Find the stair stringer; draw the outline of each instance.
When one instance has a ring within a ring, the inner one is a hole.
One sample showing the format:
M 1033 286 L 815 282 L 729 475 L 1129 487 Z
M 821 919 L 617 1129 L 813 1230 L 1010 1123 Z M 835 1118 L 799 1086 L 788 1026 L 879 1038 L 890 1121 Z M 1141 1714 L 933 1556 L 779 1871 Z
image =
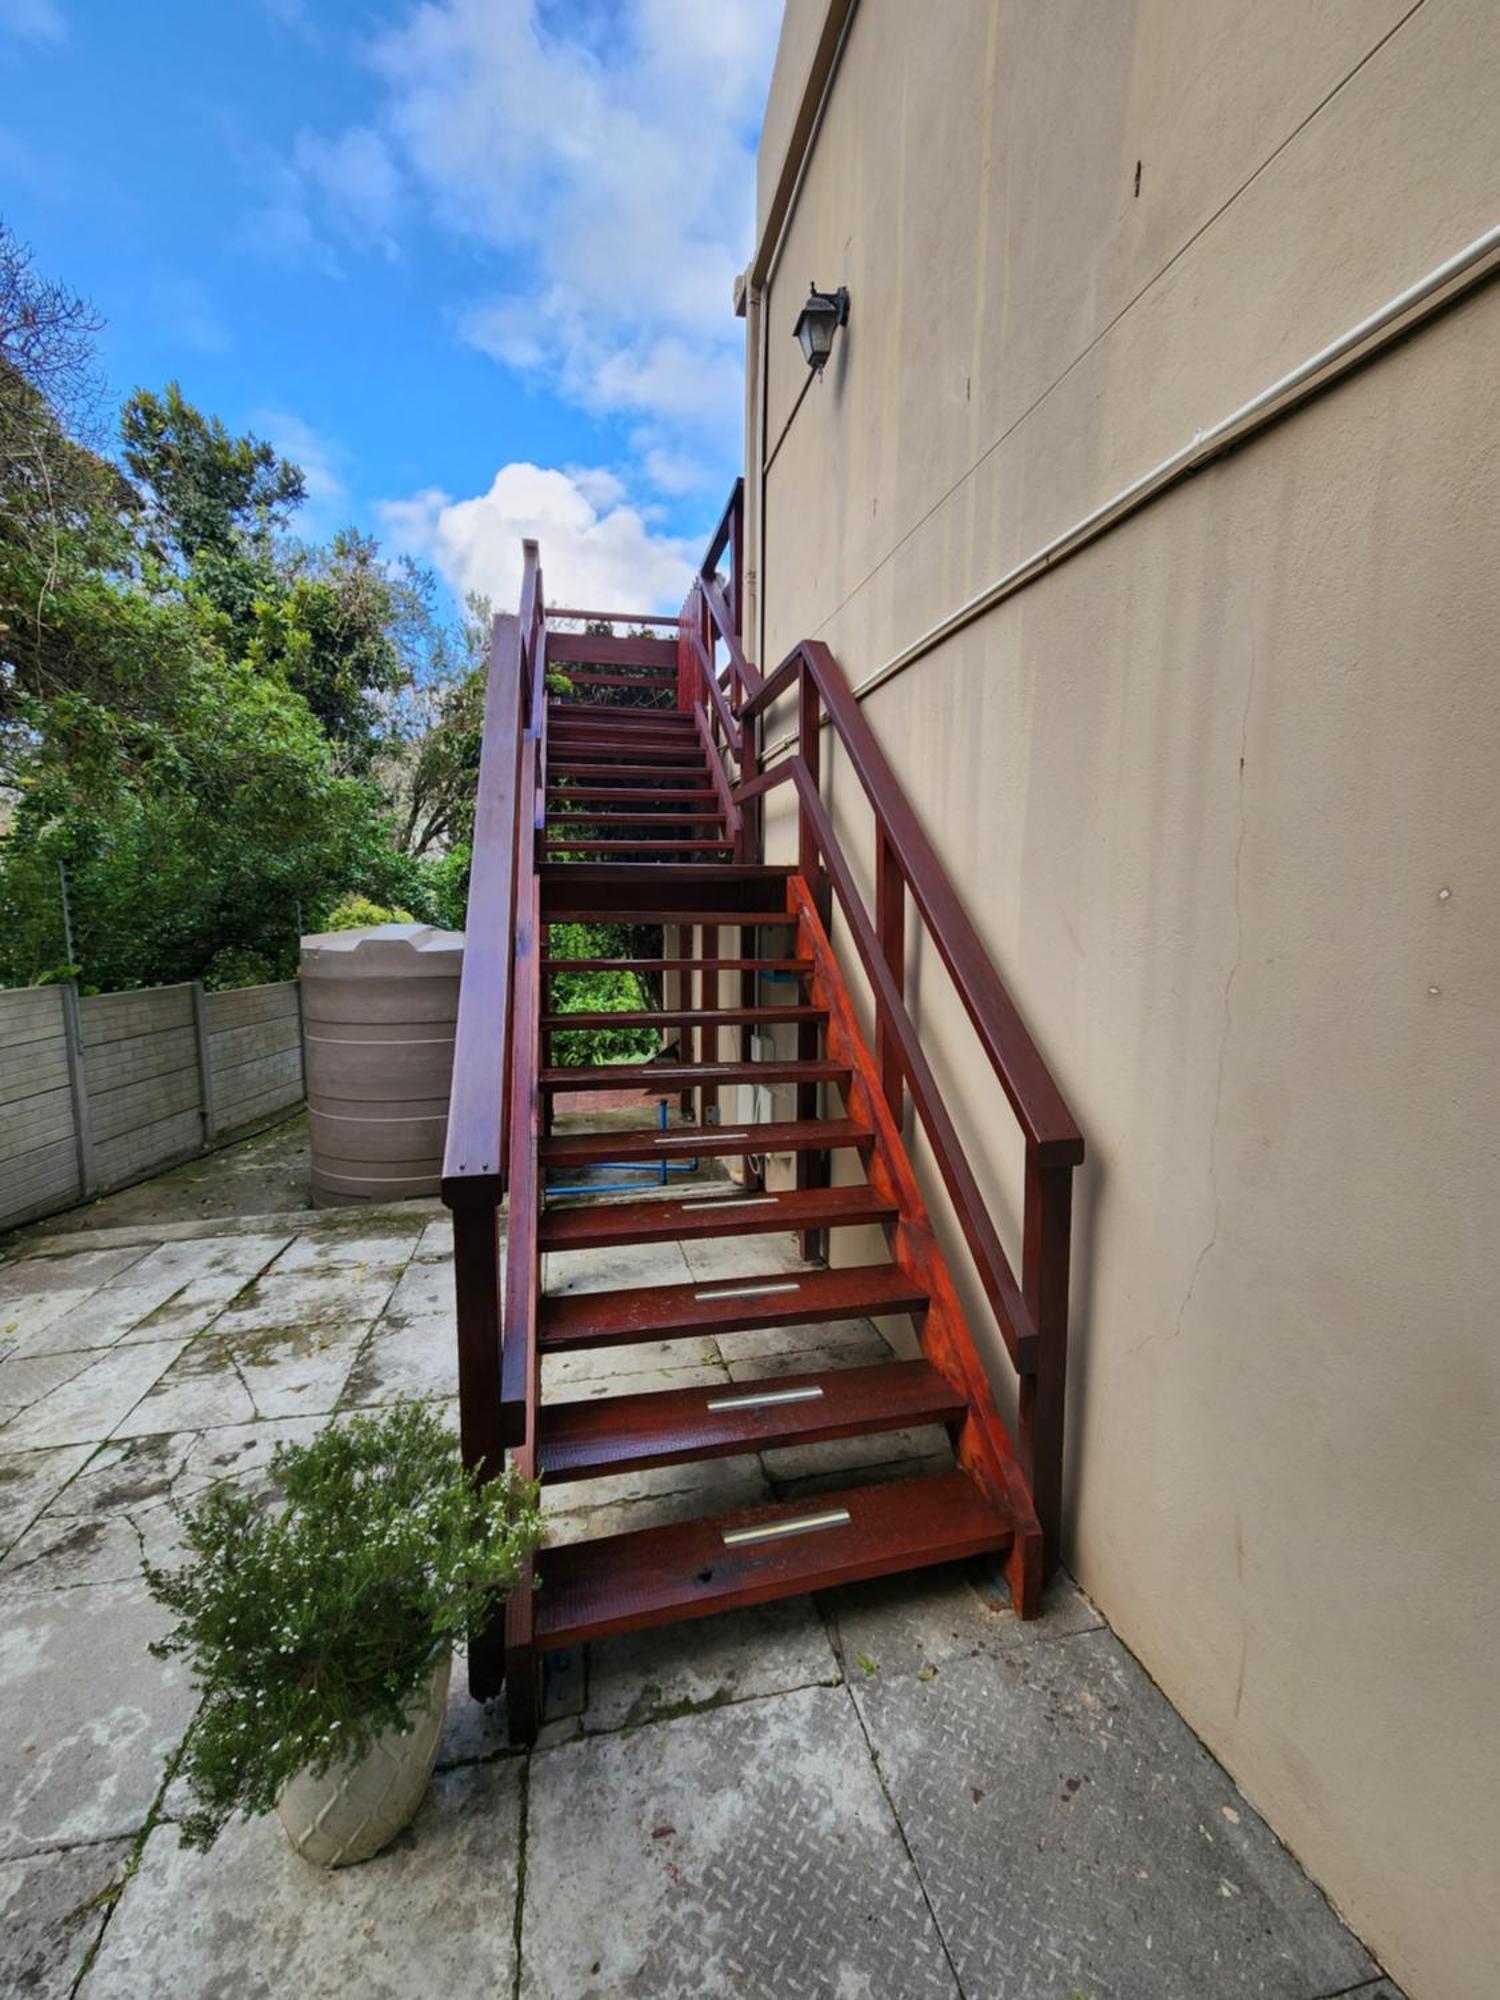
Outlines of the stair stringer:
M 955 1441 L 956 1460 L 989 1499 L 1011 1515 L 1015 1535 L 1005 1566 L 1014 1608 L 1023 1619 L 1038 1615 L 1043 1581 L 1043 1541 L 1028 1482 L 998 1408 L 910 1162 L 811 891 L 799 875 L 787 881 L 788 906 L 798 923 L 799 954 L 813 959 L 809 996 L 827 1011 L 824 1055 L 850 1069 L 845 1115 L 871 1129 L 875 1142 L 867 1164 L 867 1179 L 877 1194 L 895 1204 L 900 1219 L 887 1233 L 892 1262 L 928 1291 L 930 1303 L 918 1324 L 918 1339 L 926 1357 L 965 1398 L 968 1412 Z

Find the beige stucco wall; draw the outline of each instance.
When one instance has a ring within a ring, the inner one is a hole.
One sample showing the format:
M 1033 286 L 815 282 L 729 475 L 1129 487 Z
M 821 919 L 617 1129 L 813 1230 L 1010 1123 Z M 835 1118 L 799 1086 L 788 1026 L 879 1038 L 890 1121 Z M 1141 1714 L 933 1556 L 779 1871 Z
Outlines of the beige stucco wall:
M 1416 2000 L 1469 2000 L 1492 1989 L 1500 1956 L 1500 1290 L 1491 1253 L 1500 1207 L 1500 292 L 1493 284 L 1320 400 L 1181 487 L 870 695 L 866 708 L 1086 1129 L 1076 1242 L 1070 1560 L 1120 1632 Z M 994 577 L 1500 218 L 1500 9 L 1490 0 L 1115 1 L 1035 6 L 1028 0 L 860 0 L 765 306 L 768 470 L 757 547 L 768 662 L 805 634 L 826 638 L 856 681 Z M 915 1007 L 1006 1225 L 1013 1223 L 1018 1148 L 940 971 L 914 954 Z M 851 287 L 852 320 L 835 361 L 792 414 L 806 374 L 789 330 L 809 278 Z M 825 0 L 793 0 L 767 133 L 782 133 Z M 864 822 L 835 772 L 835 805 L 863 860 Z

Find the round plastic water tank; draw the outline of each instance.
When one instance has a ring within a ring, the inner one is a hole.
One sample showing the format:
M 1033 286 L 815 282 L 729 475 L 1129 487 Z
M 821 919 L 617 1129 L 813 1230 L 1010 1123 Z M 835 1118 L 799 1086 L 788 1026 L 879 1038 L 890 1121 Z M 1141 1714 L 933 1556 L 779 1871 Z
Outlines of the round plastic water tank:
M 434 1195 L 439 1189 L 447 1119 L 464 936 L 414 923 L 400 923 L 302 937 L 301 968 L 314 1201 L 321 1206 Z

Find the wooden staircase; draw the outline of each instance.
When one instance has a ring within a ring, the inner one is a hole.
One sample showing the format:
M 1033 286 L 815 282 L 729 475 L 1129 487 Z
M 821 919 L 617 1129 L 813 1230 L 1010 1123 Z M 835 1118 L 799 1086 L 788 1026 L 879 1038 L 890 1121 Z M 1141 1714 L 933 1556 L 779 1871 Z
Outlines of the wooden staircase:
M 542 1550 L 536 1583 L 470 1644 L 471 1688 L 486 1697 L 504 1683 L 516 1739 L 535 1734 L 541 1657 L 587 1640 L 985 1553 L 1004 1560 L 1018 1613 L 1031 1616 L 1056 1553 L 1060 1501 L 1070 1185 L 1083 1142 L 827 649 L 805 646 L 764 679 L 744 658 L 739 631 L 738 488 L 679 620 L 620 620 L 545 610 L 537 551 L 528 543 L 521 615 L 495 621 L 444 1192 L 454 1212 L 463 1447 L 468 1463 L 494 1471 L 506 1454 L 549 1485 L 932 1424 L 947 1429 L 952 1467 L 914 1478 L 854 1480 L 843 1490 Z M 541 1393 L 546 1356 L 774 1327 L 803 1327 L 811 1351 L 825 1322 L 865 1317 L 911 1325 L 911 1358 L 712 1386 L 581 1400 Z M 1021 1125 L 1027 1151 L 1020 1279 L 1013 1273 L 903 1001 L 908 902 L 925 924 Z M 770 1276 L 747 1255 L 742 1276 L 547 1294 L 544 1253 L 764 1236 L 795 1236 L 801 1261 Z M 826 716 L 877 811 L 876 912 L 867 911 L 818 788 L 819 729 Z M 724 1163 L 739 1179 L 610 1203 L 549 1198 L 549 1173 L 692 1158 Z M 551 994 L 560 973 L 608 969 L 644 973 L 676 989 L 658 1009 L 624 1016 L 560 1011 Z M 686 1115 L 655 1129 L 558 1129 L 553 1107 L 624 1087 L 672 1098 Z M 579 1068 L 557 1058 L 568 1028 L 653 1026 L 678 1044 L 670 1060 Z M 1017 1369 L 1016 1441 L 1001 1418 L 948 1259 L 962 1252 L 969 1284 Z M 580 960 L 550 954 L 549 929 L 562 921 L 642 926 L 663 939 L 657 956 Z M 761 799 L 780 784 L 795 788 L 798 860 L 769 866 L 756 855 Z M 796 695 L 797 753 L 761 771 L 758 720 L 786 693 Z M 721 1092 L 789 1086 L 796 1116 L 757 1120 L 721 1115 Z M 869 991 L 876 1039 L 867 1041 L 828 929 L 836 908 Z M 936 1229 L 906 1148 L 907 1120 L 921 1127 L 948 1211 Z M 760 1163 L 781 1156 L 795 1185 L 767 1189 Z M 616 635 L 623 622 L 670 627 L 667 638 Z M 883 1253 L 848 1255 L 853 1230 Z M 765 1055 L 767 1033 L 794 1052 Z

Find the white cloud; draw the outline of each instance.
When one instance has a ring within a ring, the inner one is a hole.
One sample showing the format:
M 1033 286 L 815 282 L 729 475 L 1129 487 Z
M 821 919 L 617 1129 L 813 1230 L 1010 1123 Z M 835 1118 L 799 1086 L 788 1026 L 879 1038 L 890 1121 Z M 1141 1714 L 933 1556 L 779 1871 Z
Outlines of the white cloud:
M 714 474 L 703 461 L 684 452 L 676 451 L 653 444 L 649 435 L 638 434 L 635 440 L 640 451 L 642 468 L 651 485 L 659 492 L 674 496 L 702 492 L 714 485 Z
M 273 407 L 258 410 L 252 418 L 252 429 L 271 443 L 278 454 L 295 462 L 303 471 L 307 496 L 299 520 L 300 531 L 309 536 L 328 533 L 345 524 L 349 511 L 349 492 L 341 471 L 347 455 L 342 447 L 290 411 Z
M 24 41 L 39 45 L 59 45 L 67 39 L 67 24 L 61 9 L 54 0 L 0 0 L 0 33 Z
M 614 475 L 589 469 L 566 472 L 517 461 L 500 469 L 485 495 L 461 500 L 433 488 L 379 506 L 386 535 L 399 550 L 430 560 L 459 597 L 474 591 L 488 596 L 499 610 L 512 608 L 518 603 L 522 577 L 522 538 L 540 541 L 547 600 L 594 609 L 637 611 L 678 609 L 693 573 L 684 544 L 652 533 L 641 513 L 623 502 Z
M 402 202 L 401 174 L 384 139 L 373 128 L 351 127 L 330 141 L 310 133 L 300 134 L 295 147 L 295 162 L 307 185 L 315 191 L 337 226 L 353 239 L 370 241 L 393 255 Z
M 659 467 L 680 469 L 686 453 L 715 460 L 723 477 L 739 457 L 741 334 L 730 304 L 734 277 L 752 247 L 755 141 L 781 14 L 771 0 L 616 0 L 564 9 L 534 0 L 427 0 L 372 43 L 367 55 L 386 92 L 372 124 L 298 142 L 293 169 L 303 189 L 302 224 L 327 216 L 348 236 L 386 244 L 417 199 L 448 228 L 503 258 L 505 284 L 458 315 L 460 337 L 592 413 L 648 423 Z M 298 226 L 283 213 L 276 226 L 288 247 L 307 254 Z

